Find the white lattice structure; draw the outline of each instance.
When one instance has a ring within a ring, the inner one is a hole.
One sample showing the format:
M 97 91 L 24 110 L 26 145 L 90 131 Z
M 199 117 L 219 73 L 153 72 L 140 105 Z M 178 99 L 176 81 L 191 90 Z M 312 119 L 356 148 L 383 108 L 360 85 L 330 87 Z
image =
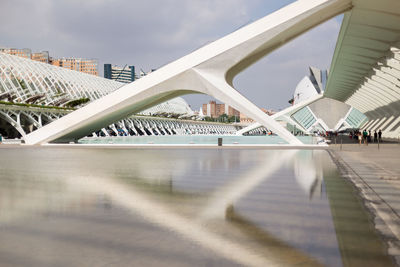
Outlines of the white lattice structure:
M 33 103 L 48 106 L 62 106 L 66 104 L 70 101 L 86 98 L 93 100 L 100 98 L 114 91 L 122 86 L 122 83 L 117 82 L 92 75 L 74 71 L 43 63 L 24 58 L 6 54 L 0 52 L 0 100 L 6 98 L 19 103 Z
M 8 133 L 4 130 L 5 126 L 4 121 L 10 125 L 23 137 L 28 133 L 38 129 L 51 122 L 59 119 L 72 111 L 72 108 L 64 108 L 74 100 L 87 99 L 89 103 L 114 91 L 125 84 L 122 83 L 83 73 L 62 68 L 16 56 L 0 53 L 0 120 L 0 128 L 7 137 Z M 151 117 L 132 116 L 97 129 L 91 135 L 95 136 L 126 135 L 171 135 L 176 134 L 180 135 L 193 134 L 232 134 L 236 131 L 235 127 L 222 124 L 217 124 L 174 120 Z M 195 115 L 184 99 L 177 97 L 140 112 L 139 115 L 151 115 L 163 113 L 190 116 Z
M 163 118 L 143 116 L 133 116 L 115 123 L 97 132 L 93 133 L 93 137 L 108 136 L 140 136 L 163 135 L 234 135 L 239 127 L 231 124 L 215 123 L 195 121 L 182 120 Z

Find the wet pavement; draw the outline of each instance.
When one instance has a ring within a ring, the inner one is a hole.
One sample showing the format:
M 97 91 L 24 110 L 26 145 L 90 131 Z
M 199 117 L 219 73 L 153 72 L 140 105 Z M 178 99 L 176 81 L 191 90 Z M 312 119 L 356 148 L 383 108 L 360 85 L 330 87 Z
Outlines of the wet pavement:
M 400 264 L 400 144 L 391 142 L 393 143 L 382 143 L 378 145 L 377 143 L 371 143 L 367 145 L 349 144 L 339 145 L 331 145 L 330 148 L 343 176 L 356 185 L 365 204 L 373 215 L 374 223 L 379 231 L 383 234 L 384 238 L 388 245 L 390 254 L 396 257 L 397 263 Z

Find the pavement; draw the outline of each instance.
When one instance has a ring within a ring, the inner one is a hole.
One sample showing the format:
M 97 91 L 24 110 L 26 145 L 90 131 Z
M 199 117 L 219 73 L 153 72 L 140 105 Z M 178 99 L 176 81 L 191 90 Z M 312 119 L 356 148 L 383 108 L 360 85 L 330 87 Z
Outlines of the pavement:
M 357 188 L 362 200 L 369 211 L 371 212 L 375 227 L 381 234 L 388 247 L 388 253 L 393 256 L 400 267 L 400 144 L 392 142 L 388 143 L 374 144 L 362 145 L 350 143 L 342 144 L 338 142 L 335 146 L 334 142 L 328 150 L 342 175 L 345 178 L 352 182 Z

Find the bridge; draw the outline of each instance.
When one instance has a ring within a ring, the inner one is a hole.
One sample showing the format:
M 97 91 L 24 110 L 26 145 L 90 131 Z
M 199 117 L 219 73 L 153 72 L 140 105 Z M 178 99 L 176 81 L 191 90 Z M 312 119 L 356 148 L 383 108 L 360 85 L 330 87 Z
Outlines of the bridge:
M 384 136 L 394 136 L 399 134 L 400 119 L 399 112 L 399 36 L 400 2 L 393 0 L 374 1 L 370 0 L 312 0 L 296 2 L 195 51 L 165 66 L 135 82 L 124 86 L 53 122 L 32 132 L 24 137 L 26 144 L 41 144 L 51 142 L 65 142 L 74 141 L 140 111 L 180 95 L 191 93 L 201 93 L 210 95 L 229 105 L 255 120 L 261 125 L 271 130 L 292 145 L 303 145 L 287 130 L 235 90 L 232 83 L 234 77 L 243 70 L 282 45 L 308 30 L 341 13 L 345 14 L 330 72 L 330 77 L 323 97 L 335 99 L 349 104 L 367 115 L 369 120 L 364 126 L 372 129 L 383 128 Z M 281 115 L 290 121 L 290 116 Z
M 351 1 L 313 0 L 311 1 L 298 1 L 276 12 L 238 30 L 183 57 L 159 69 L 134 83 L 129 84 L 102 98 L 26 136 L 25 140 L 26 144 L 40 144 L 48 142 L 66 142 L 83 136 L 131 114 L 179 95 L 196 92 L 210 95 L 229 105 L 259 122 L 293 145 L 303 145 L 300 141 L 278 123 L 263 112 L 256 106 L 233 88 L 232 81 L 237 74 L 278 47 L 315 26 L 351 8 Z

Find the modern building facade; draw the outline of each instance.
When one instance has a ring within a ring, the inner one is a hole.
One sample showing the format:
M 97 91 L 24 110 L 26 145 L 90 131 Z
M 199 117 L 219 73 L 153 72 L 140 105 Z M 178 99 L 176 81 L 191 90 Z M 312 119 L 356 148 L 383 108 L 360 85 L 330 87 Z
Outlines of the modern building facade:
M 93 75 L 98 76 L 98 61 L 94 59 L 71 58 L 60 58 L 58 59 L 52 59 L 51 63 L 52 65 L 64 68 L 81 72 Z
M 305 129 L 307 133 L 333 131 L 339 131 L 347 129 L 358 129 L 369 119 L 359 111 L 349 105 L 334 99 L 324 98 L 310 104 L 303 108 L 292 114 L 291 118 Z M 309 72 L 310 74 L 302 79 L 296 87 L 294 94 L 294 103 L 300 103 L 305 101 L 316 95 L 324 93 L 328 76 L 327 71 L 320 70 L 314 67 L 310 67 Z M 350 119 L 355 115 L 358 119 Z
M 136 76 L 135 75 L 135 66 L 131 65 L 132 66 L 128 66 L 120 67 L 115 65 L 109 64 L 104 64 L 104 78 L 113 80 L 124 83 L 130 83 L 134 81 L 135 81 Z
M 299 103 L 308 99 L 316 94 L 320 94 L 324 92 L 326 86 L 326 82 L 328 78 L 328 70 L 321 70 L 317 68 L 313 67 L 309 67 L 309 75 L 304 77 L 297 85 L 293 94 L 293 98 L 288 102 L 293 105 Z
M 44 63 L 50 64 L 52 60 L 52 58 L 50 58 L 49 53 L 48 51 L 41 51 L 43 52 L 32 53 L 31 55 L 31 59 L 35 61 L 38 61 Z
M 31 59 L 32 53 L 31 49 L 27 48 L 22 49 L 12 48 L 6 48 L 2 47 L 1 49 L 0 47 L 0 52 L 8 54 Z
M 364 114 L 349 105 L 331 98 L 322 98 L 325 88 L 328 75 L 327 71 L 318 69 L 314 67 L 309 67 L 309 75 L 304 77 L 297 85 L 294 92 L 291 101 L 292 105 L 301 105 L 311 99 L 321 96 L 321 98 L 311 102 L 291 112 L 280 112 L 282 115 L 277 114 L 275 119 L 295 134 L 308 134 L 343 131 L 347 129 L 360 129 L 368 119 Z M 255 130 L 259 127 L 264 128 L 255 124 L 248 127 L 248 132 L 260 132 Z M 239 132 L 246 132 L 245 128 Z

